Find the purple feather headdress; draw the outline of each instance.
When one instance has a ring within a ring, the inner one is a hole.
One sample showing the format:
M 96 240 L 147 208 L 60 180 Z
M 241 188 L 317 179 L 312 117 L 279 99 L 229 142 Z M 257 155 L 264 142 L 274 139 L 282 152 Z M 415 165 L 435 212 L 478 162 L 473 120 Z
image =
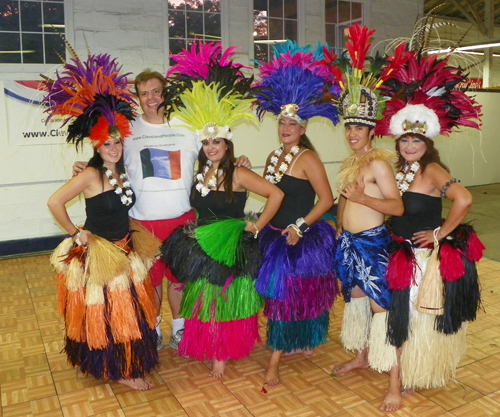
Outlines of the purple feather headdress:
M 337 77 L 338 69 L 333 63 L 336 57 L 329 54 L 327 47 L 318 48 L 314 53 L 309 51 L 311 47 L 301 48 L 289 40 L 286 44 L 277 46 L 274 50 L 275 54 L 269 63 L 259 62 L 261 82 L 256 84 L 254 94 L 257 99 L 257 116 L 262 119 L 263 114 L 268 111 L 280 117 L 292 117 L 303 126 L 310 117 L 318 116 L 328 118 L 335 126 L 339 121 L 337 109 L 332 102 L 339 98 L 340 88 Z

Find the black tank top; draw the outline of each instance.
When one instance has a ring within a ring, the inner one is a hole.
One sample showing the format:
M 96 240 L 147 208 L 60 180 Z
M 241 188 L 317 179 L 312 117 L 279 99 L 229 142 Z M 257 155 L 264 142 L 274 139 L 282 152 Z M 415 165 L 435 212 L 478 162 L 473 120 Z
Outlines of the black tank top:
M 439 197 L 434 197 L 419 193 L 407 191 L 402 196 L 405 210 L 402 217 L 392 217 L 392 230 L 396 235 L 405 239 L 410 239 L 415 232 L 426 230 L 433 230 L 441 225 L 442 199 Z
M 128 212 L 135 202 L 135 193 L 132 197 L 134 201 L 129 206 L 125 206 L 121 201 L 120 196 L 115 193 L 114 190 L 109 190 L 85 200 L 86 208 L 86 220 L 84 228 L 97 235 L 111 241 L 117 241 L 123 239 L 129 231 L 129 221 Z
M 220 219 L 229 218 L 244 219 L 244 209 L 247 197 L 247 192 L 233 192 L 234 201 L 229 204 L 226 200 L 226 195 L 224 191 L 211 191 L 203 198 L 199 192 L 195 192 L 192 201 L 192 205 L 198 212 L 198 221 L 201 223 L 208 219 Z
M 306 216 L 311 211 L 314 206 L 316 193 L 308 180 L 296 178 L 289 175 L 284 175 L 279 183 L 276 184 L 285 194 L 283 201 L 279 210 L 269 224 L 280 229 L 286 228 L 289 224 L 294 223 L 298 218 Z

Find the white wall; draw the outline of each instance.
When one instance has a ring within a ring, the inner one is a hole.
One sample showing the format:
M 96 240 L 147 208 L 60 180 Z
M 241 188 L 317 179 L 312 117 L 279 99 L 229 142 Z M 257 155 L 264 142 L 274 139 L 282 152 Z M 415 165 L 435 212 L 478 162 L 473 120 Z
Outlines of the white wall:
M 73 160 L 88 159 L 90 148 L 79 154 L 60 137 L 49 137 L 38 140 L 25 140 L 21 132 L 39 129 L 43 113 L 37 106 L 18 112 L 11 98 L 0 94 L 0 241 L 56 235 L 63 233 L 51 217 L 45 205 L 49 196 L 69 178 Z M 165 72 L 168 53 L 162 19 L 162 11 L 165 6 L 162 0 L 123 0 L 119 2 L 88 0 L 66 0 L 69 27 L 73 27 L 69 38 L 80 55 L 85 57 L 87 49 L 83 33 L 92 53 L 108 52 L 122 63 L 125 71 L 136 73 L 149 66 Z M 500 182 L 500 170 L 492 158 L 500 153 L 500 143 L 496 134 L 500 129 L 500 120 L 495 112 L 500 106 L 500 95 L 492 93 L 477 93 L 478 100 L 484 104 L 484 123 L 482 137 L 473 132 L 458 135 L 452 139 L 440 138 L 436 140 L 439 149 L 446 153 L 444 159 L 465 185 L 473 185 Z M 414 13 L 421 10 L 422 0 L 365 0 L 365 10 L 370 27 L 378 30 L 377 39 L 381 40 L 385 37 L 408 36 L 415 20 Z M 235 129 L 235 145 L 237 153 L 249 156 L 257 171 L 262 174 L 265 157 L 278 146 L 275 119 L 267 114 L 261 126 L 240 126 Z M 340 163 L 349 153 L 341 127 L 334 128 L 330 122 L 312 119 L 309 124 L 308 133 L 324 162 L 334 190 L 335 179 Z M 251 32 L 251 0 L 223 0 L 224 7 L 229 9 L 229 17 L 223 20 L 223 37 L 229 44 L 240 44 L 244 53 L 241 59 L 245 63 L 252 48 L 250 34 L 247 39 L 243 34 Z M 324 37 L 322 0 L 299 0 L 299 14 L 302 20 L 302 37 L 308 44 Z M 39 70 L 5 71 L 0 67 L 0 92 L 8 80 L 37 79 Z M 84 219 L 83 205 L 77 198 L 69 207 L 70 214 L 78 222 Z M 376 139 L 376 145 L 392 149 L 394 143 L 389 139 Z M 262 204 L 253 198 L 248 207 L 258 209 Z

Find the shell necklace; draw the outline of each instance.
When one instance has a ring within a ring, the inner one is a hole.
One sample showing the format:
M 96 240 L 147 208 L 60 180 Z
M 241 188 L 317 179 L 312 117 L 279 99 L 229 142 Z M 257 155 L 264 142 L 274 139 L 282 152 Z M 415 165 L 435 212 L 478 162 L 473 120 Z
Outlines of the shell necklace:
M 216 187 L 218 182 L 218 178 L 223 175 L 223 170 L 221 169 L 216 170 L 213 175 L 208 182 L 207 186 L 204 185 L 206 175 L 212 165 L 212 162 L 208 160 L 205 165 L 201 173 L 199 173 L 195 176 L 198 182 L 195 187 L 198 192 L 200 192 L 201 196 L 204 197 L 214 188 Z
M 396 175 L 395 179 L 396 177 L 397 186 L 400 191 L 401 195 L 408 190 L 411 184 L 415 178 L 416 174 L 420 168 L 419 162 L 415 162 L 410 165 L 407 162 Z
M 284 160 L 279 167 L 278 172 L 276 172 L 276 168 L 279 158 L 283 152 L 283 144 L 280 148 L 275 150 L 273 155 L 270 160 L 270 164 L 267 168 L 267 175 L 265 175 L 265 179 L 274 184 L 279 183 L 285 173 L 288 169 L 290 163 L 295 155 L 300 151 L 300 147 L 297 145 L 293 146 L 288 154 L 285 155 Z
M 114 189 L 115 193 L 120 196 L 121 202 L 123 205 L 128 206 L 133 203 L 132 197 L 133 193 L 130 183 L 128 179 L 127 172 L 120 174 L 119 178 L 122 180 L 122 187 L 120 187 L 117 180 L 113 178 L 112 171 L 108 169 L 104 164 L 103 166 L 105 170 L 104 173 L 108 179 L 109 183 Z

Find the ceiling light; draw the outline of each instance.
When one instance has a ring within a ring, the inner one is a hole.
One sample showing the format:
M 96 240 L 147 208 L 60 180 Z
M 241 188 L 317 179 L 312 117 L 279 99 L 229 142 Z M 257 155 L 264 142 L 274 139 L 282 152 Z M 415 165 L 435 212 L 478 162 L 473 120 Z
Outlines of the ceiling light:
M 433 50 L 426 52 L 429 54 L 438 54 L 436 53 L 444 54 L 449 53 L 453 51 L 456 52 L 460 52 L 492 48 L 496 47 L 500 47 L 500 40 L 493 40 L 485 43 L 480 43 L 458 46 L 454 48 L 450 47 L 444 48 L 446 49 Z

